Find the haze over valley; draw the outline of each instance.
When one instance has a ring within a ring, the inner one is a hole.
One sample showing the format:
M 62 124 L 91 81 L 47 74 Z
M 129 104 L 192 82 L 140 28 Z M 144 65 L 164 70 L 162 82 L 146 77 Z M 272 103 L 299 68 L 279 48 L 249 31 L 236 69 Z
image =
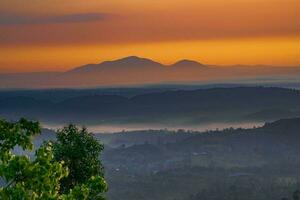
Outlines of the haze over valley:
M 300 200 L 300 0 L 87 0 L 0 0 L 0 200 Z
M 158 89 L 135 89 L 134 91 L 141 94 L 130 96 L 132 90 L 128 89 L 119 89 L 117 94 L 101 94 L 102 89 L 89 91 L 93 93 L 71 97 L 64 97 L 65 99 L 57 100 L 57 95 L 62 91 L 56 90 L 33 92 L 30 96 L 27 91 L 3 92 L 3 95 L 10 95 L 10 97 L 4 97 L 0 98 L 0 114 L 7 119 L 15 120 L 21 117 L 37 120 L 49 125 L 66 124 L 70 122 L 83 125 L 103 126 L 114 128 L 133 129 L 140 129 L 144 127 L 159 129 L 167 128 L 176 129 L 182 128 L 186 129 L 205 130 L 205 127 L 212 127 L 211 124 L 220 125 L 218 128 L 231 125 L 235 127 L 240 123 L 247 127 L 247 124 L 252 124 L 275 120 L 280 118 L 297 117 L 300 113 L 299 100 L 300 102 L 300 91 L 293 89 L 287 89 L 271 87 L 222 87 L 218 88 L 213 88 L 193 90 L 166 90 L 161 88 L 162 91 L 150 92 L 146 90 L 154 91 Z M 26 92 L 28 96 L 18 96 Z M 44 99 L 47 92 L 48 98 Z M 49 97 L 49 91 L 53 98 Z M 285 98 L 281 98 L 284 94 Z

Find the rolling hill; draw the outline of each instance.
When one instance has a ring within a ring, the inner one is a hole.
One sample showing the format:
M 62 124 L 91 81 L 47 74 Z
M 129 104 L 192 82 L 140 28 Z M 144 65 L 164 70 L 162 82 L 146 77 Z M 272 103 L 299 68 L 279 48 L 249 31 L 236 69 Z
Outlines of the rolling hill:
M 252 116 L 251 121 L 260 120 L 265 120 L 264 115 L 269 120 L 268 112 L 266 115 L 260 114 L 270 110 L 278 110 L 276 118 L 289 117 L 297 117 L 300 112 L 300 91 L 290 89 L 259 87 L 236 87 L 234 88 L 219 88 L 192 90 L 183 90 L 156 92 L 151 92 L 130 97 L 118 95 L 85 95 L 72 97 L 61 101 L 53 101 L 22 96 L 16 97 L 0 98 L 0 116 L 8 118 L 18 118 L 24 116 L 42 121 L 59 122 L 105 123 L 168 123 L 166 122 L 194 124 L 207 122 L 226 121 L 234 121 L 251 120 L 247 117 Z

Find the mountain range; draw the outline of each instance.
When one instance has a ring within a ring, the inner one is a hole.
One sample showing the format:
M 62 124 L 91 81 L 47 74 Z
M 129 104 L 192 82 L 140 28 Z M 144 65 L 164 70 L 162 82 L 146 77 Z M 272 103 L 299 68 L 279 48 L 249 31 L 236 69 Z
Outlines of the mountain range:
M 71 70 L 64 72 L 53 72 L 7 74 L 0 74 L 0 88 L 80 88 L 106 86 L 122 86 L 148 84 L 167 83 L 216 82 L 232 80 L 238 80 L 248 78 L 257 78 L 267 80 L 276 78 L 297 77 L 300 75 L 300 67 L 286 67 L 258 66 L 226 66 L 205 65 L 195 61 L 189 60 L 182 60 L 170 65 L 165 65 L 148 59 L 135 56 L 128 57 L 112 61 L 107 61 L 97 64 L 89 64 L 77 67 Z
M 219 88 L 192 90 L 180 90 L 156 92 L 145 93 L 130 97 L 119 95 L 85 95 L 77 96 L 58 101 L 52 101 L 48 99 L 38 99 L 33 97 L 25 96 L 4 97 L 0 98 L 0 116 L 9 119 L 17 119 L 21 117 L 25 117 L 42 121 L 57 123 L 77 122 L 86 123 L 108 124 L 117 123 L 146 123 L 161 124 L 165 123 L 178 124 L 194 124 L 214 122 L 237 121 L 263 121 L 291 117 L 296 117 L 300 116 L 300 91 L 290 89 L 259 87 L 237 87 L 235 88 Z

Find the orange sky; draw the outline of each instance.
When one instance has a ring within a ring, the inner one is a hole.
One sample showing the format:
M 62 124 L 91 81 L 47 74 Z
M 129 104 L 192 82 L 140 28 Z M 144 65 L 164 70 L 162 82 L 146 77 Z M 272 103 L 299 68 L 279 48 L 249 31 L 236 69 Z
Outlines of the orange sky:
M 234 64 L 300 65 L 300 0 L 162 0 L 158 1 L 148 0 L 47 0 L 40 1 L 34 0 L 1 0 L 0 5 L 0 72 L 37 71 L 62 71 L 82 64 L 100 62 L 104 60 L 134 55 L 151 58 L 167 64 L 182 58 L 194 59 L 204 63 L 229 65 Z

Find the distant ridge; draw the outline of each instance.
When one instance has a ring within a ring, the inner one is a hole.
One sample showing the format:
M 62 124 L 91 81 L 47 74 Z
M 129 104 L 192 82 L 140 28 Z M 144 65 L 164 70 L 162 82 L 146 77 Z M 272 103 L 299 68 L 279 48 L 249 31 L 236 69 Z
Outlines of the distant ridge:
M 32 97 L 22 97 L 0 98 L 0 115 L 13 119 L 21 117 L 26 117 L 34 119 L 45 119 L 53 121 L 66 120 L 63 122 L 76 122 L 103 121 L 120 122 L 124 121 L 137 122 L 149 122 L 153 123 L 157 122 L 161 123 L 165 120 L 166 123 L 172 121 L 177 123 L 198 124 L 215 120 L 227 120 L 240 121 L 245 119 L 245 115 L 249 113 L 256 113 L 262 110 L 278 109 L 286 111 L 291 110 L 296 112 L 300 112 L 300 91 L 288 89 L 256 87 L 237 87 L 233 88 L 219 88 L 188 90 L 175 90 L 145 93 L 130 97 L 126 97 L 121 95 L 86 95 L 73 97 L 56 102 L 35 99 Z M 278 114 L 276 119 L 291 117 L 295 117 L 293 113 L 289 116 L 284 113 L 284 115 Z M 182 122 L 176 120 L 185 118 Z
M 298 133 L 299 132 L 300 124 L 300 118 L 298 117 L 294 118 L 287 118 L 278 120 L 274 122 L 265 124 L 264 129 L 269 130 L 271 130 L 272 133 L 285 133 L 294 132 Z
M 73 69 L 69 71 L 66 72 L 69 73 L 74 73 L 78 72 L 82 73 L 83 72 L 92 72 L 104 70 L 130 70 L 128 69 L 140 70 L 146 67 L 155 67 L 153 68 L 159 67 L 163 67 L 163 65 L 159 63 L 146 58 L 142 58 L 135 56 L 130 56 L 128 57 L 127 57 L 111 61 L 105 61 L 101 63 L 97 64 L 90 64 L 81 66 Z
M 300 67 L 286 67 L 254 66 L 244 67 L 230 66 L 222 67 L 211 65 L 205 65 L 196 61 L 184 59 L 177 62 L 171 65 L 165 65 L 147 58 L 135 56 L 130 56 L 119 59 L 109 61 L 105 61 L 97 64 L 89 64 L 77 67 L 71 70 L 65 72 L 51 73 L 27 73 L 5 74 L 0 74 L 0 88 L 5 89 L 20 88 L 24 89 L 29 88 L 77 88 L 123 86 L 159 84 L 198 83 L 229 82 L 240 82 L 241 80 L 250 79 L 255 83 L 259 81 L 280 80 L 289 80 L 292 78 L 298 80 L 300 73 Z
M 140 64 L 145 65 L 163 65 L 150 59 L 138 57 L 139 56 L 130 56 L 128 57 L 127 57 L 119 59 L 112 61 L 106 61 L 101 64 L 125 64 L 125 65 L 129 64 L 136 65 Z
M 145 68 L 152 69 L 156 68 L 159 69 L 165 69 L 165 67 L 171 68 L 192 67 L 204 67 L 206 66 L 196 61 L 184 59 L 177 62 L 171 65 L 165 65 L 147 58 L 143 58 L 136 56 L 128 56 L 130 57 L 125 57 L 120 59 L 109 61 L 105 61 L 101 63 L 97 64 L 89 64 L 78 67 L 68 71 L 65 73 L 74 73 L 91 72 L 100 71 L 105 69 L 108 68 L 111 70 L 118 70 L 131 69 L 140 70 Z

